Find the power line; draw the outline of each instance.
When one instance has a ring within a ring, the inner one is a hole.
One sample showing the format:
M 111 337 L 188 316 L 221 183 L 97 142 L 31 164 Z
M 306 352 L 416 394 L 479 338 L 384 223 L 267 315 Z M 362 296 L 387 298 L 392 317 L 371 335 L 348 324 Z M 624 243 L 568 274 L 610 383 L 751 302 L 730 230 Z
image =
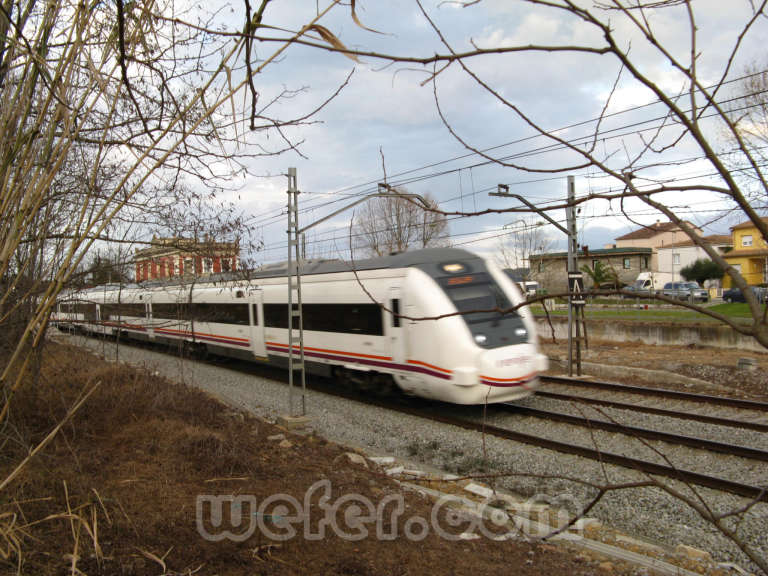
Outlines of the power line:
M 658 130 L 667 118 L 665 115 L 640 121 L 595 134 L 582 135 L 571 139 L 566 144 L 554 143 L 492 160 L 486 160 L 470 165 L 428 174 L 406 180 L 395 181 L 394 187 L 402 186 L 451 174 L 503 162 L 508 162 L 566 149 L 570 146 L 576 147 L 590 143 L 596 140 L 606 141 Z M 693 162 L 707 158 L 703 155 L 655 163 L 635 168 L 639 170 L 650 167 L 655 168 Z M 348 199 L 352 195 L 348 194 L 335 199 L 318 204 L 305 205 L 300 212 L 323 208 Z M 562 180 L 561 175 L 518 182 L 510 185 L 517 185 Z M 279 213 L 273 216 L 268 216 L 249 224 L 258 225 L 285 216 L 285 211 L 281 208 Z M 464 194 L 439 201 L 438 206 L 463 198 Z M 735 110 L 736 112 L 760 106 L 758 103 Z M 652 123 L 661 121 L 661 124 L 651 125 L 641 129 L 627 130 Z M 428 165 L 428 167 L 440 165 L 453 160 L 448 160 Z M 471 193 L 473 197 L 490 189 L 484 189 Z M 405 174 L 421 170 L 421 167 L 400 173 Z M 590 120 L 572 125 L 577 126 L 597 121 Z M 543 137 L 545 135 L 536 135 L 519 141 Z M 743 99 L 743 96 L 724 101 L 723 103 Z M 475 155 L 473 152 L 459 157 L 461 159 Z M 708 118 L 719 115 L 714 112 L 702 118 Z M 341 191 L 325 193 L 325 195 L 338 195 Z M 510 143 L 487 149 L 490 150 L 510 145 Z M 648 106 L 644 105 L 629 110 L 639 109 Z M 627 113 L 623 111 L 608 116 Z M 365 191 L 374 192 L 375 188 Z
M 543 154 L 567 148 L 566 144 L 553 143 L 538 147 L 495 159 L 405 179 L 397 180 L 395 186 L 401 186 L 439 177 L 464 170 L 469 170 L 491 164 Z M 664 115 L 628 124 L 595 134 L 584 135 L 568 140 L 570 146 L 578 146 L 593 141 L 619 138 L 659 129 L 664 124 L 647 126 L 641 129 L 639 127 L 656 122 L 662 122 L 669 117 Z M 375 185 L 379 180 L 373 180 L 368 182 L 351 186 L 330 192 L 310 192 L 319 196 L 342 196 L 333 200 L 306 205 L 302 208 L 302 212 L 319 209 L 338 203 L 356 194 L 343 194 L 349 191 L 358 190 L 357 194 L 366 191 L 365 187 Z M 655 106 L 661 103 L 658 99 L 652 102 L 627 108 L 623 110 L 595 118 L 575 123 L 553 130 L 553 132 L 568 130 Z M 393 175 L 396 179 L 425 170 L 476 156 L 475 151 L 400 172 Z M 529 136 L 484 149 L 479 152 L 486 153 L 507 147 L 545 137 L 544 133 Z M 286 214 L 282 207 L 272 215 L 261 215 L 260 220 L 246 221 L 246 225 L 260 225 L 273 223 Z M 692 162 L 705 158 L 701 156 L 653 164 L 648 167 L 658 167 L 666 165 L 677 165 L 687 162 Z M 562 175 L 528 180 L 509 184 L 514 186 L 562 179 Z M 765 93 L 762 91 L 721 101 L 720 105 Z M 763 73 L 763 71 L 726 81 L 723 85 L 732 84 Z M 438 205 L 443 205 L 461 198 L 463 195 L 439 201 Z M 479 194 L 487 192 L 489 188 L 472 191 L 473 200 Z M 758 105 L 744 106 L 741 111 Z M 705 117 L 710 117 L 718 114 L 714 112 Z M 625 131 L 630 128 L 638 128 L 637 130 Z M 712 84 L 707 90 L 717 86 Z
M 658 98 L 653 101 L 645 104 L 637 105 L 615 112 L 550 130 L 546 132 L 551 133 L 569 130 L 587 125 L 607 119 L 637 111 L 663 103 Z M 476 151 L 427 164 L 423 166 L 410 169 L 391 175 L 390 178 L 396 178 L 431 168 L 472 157 L 477 155 Z M 535 134 L 480 150 L 481 153 L 486 153 L 517 144 L 544 137 L 542 134 Z M 707 91 L 720 86 L 736 83 L 761 74 L 768 70 L 764 70 L 725 81 L 720 84 L 713 84 L 706 87 Z M 380 180 L 374 180 L 337 190 L 325 194 L 339 194 L 359 188 L 365 188 L 376 185 Z M 723 101 L 727 102 L 761 94 L 762 91 Z M 686 96 L 682 95 L 672 98 L 675 101 Z
M 717 176 L 717 172 L 699 172 L 683 177 L 678 176 L 673 180 L 676 182 L 681 182 Z M 590 190 L 592 194 L 603 194 L 618 193 L 620 189 L 612 187 L 607 187 Z M 347 225 L 320 232 L 321 235 L 326 235 L 333 234 L 335 239 L 335 234 L 347 228 Z M 448 222 L 462 219 L 472 217 L 472 215 L 458 215 L 447 219 Z M 632 216 L 646 215 L 649 213 L 626 212 L 625 215 Z M 496 189 L 496 185 L 478 191 L 478 193 L 491 191 Z M 648 188 L 657 185 L 656 183 L 650 183 L 638 187 L 639 189 Z M 542 203 L 542 204 L 562 202 L 562 199 L 552 199 Z M 510 207 L 509 210 L 526 209 L 522 206 Z M 377 233 L 391 231 L 391 228 L 374 231 Z M 585 199 L 589 195 L 577 196 L 577 201 Z M 265 249 L 269 251 L 276 249 L 271 246 L 266 246 Z M 617 215 L 610 214 L 606 214 L 607 217 L 617 217 Z M 282 243 L 278 245 L 283 248 L 288 245 Z M 328 241 L 323 239 L 317 239 L 318 242 Z M 762 163 L 759 167 L 766 167 Z M 719 201 L 712 201 L 712 203 L 719 203 Z M 651 214 L 658 214 L 654 210 Z M 740 169 L 735 169 L 734 172 L 740 171 Z
M 504 230 L 503 226 L 498 228 L 444 235 L 440 239 L 450 239 L 476 235 L 480 234 L 501 232 L 503 233 L 488 237 L 451 245 L 462 245 L 522 232 L 518 230 Z M 368 233 L 358 232 L 339 237 L 335 236 L 321 239 L 317 238 L 307 241 L 306 245 L 313 245 L 333 242 L 344 239 L 355 239 L 368 235 Z M 711 214 L 714 210 L 698 209 L 693 209 L 686 205 L 670 207 L 681 215 L 689 215 L 701 213 Z M 627 214 L 633 217 L 659 214 L 653 208 L 641 211 L 628 212 Z M 605 219 L 619 217 L 615 214 L 606 213 L 597 215 L 592 215 L 581 217 L 587 220 Z M 261 252 L 269 252 L 286 249 L 287 243 L 266 246 Z M 393 227 L 388 227 L 373 231 L 373 233 L 381 233 L 391 231 Z M 699 202 L 698 205 L 707 204 L 719 204 L 719 201 Z M 555 220 L 562 225 L 567 221 L 563 218 Z M 469 218 L 466 216 L 455 217 L 454 220 Z M 408 226 L 418 228 L 422 224 L 414 224 Z M 333 230 L 334 233 L 343 230 L 338 228 Z

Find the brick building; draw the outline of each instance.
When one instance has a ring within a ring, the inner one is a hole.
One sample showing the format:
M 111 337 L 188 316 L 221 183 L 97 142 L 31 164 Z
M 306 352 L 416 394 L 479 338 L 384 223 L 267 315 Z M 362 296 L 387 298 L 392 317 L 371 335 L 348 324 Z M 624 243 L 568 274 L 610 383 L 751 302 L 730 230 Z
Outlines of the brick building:
M 239 246 L 237 242 L 215 242 L 208 239 L 201 241 L 176 237 L 174 238 L 153 238 L 151 247 L 136 250 L 134 256 L 136 282 L 177 278 L 203 278 L 216 274 L 238 270 L 240 266 L 239 253 Z

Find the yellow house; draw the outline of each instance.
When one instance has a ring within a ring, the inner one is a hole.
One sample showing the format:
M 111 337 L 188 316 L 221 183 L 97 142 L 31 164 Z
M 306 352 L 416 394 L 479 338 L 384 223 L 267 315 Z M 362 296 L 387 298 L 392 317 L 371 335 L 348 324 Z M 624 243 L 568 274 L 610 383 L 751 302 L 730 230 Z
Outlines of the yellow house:
M 731 228 L 731 236 L 733 249 L 724 256 L 727 261 L 742 274 L 749 285 L 758 285 L 768 283 L 768 243 L 762 236 L 753 222 L 747 221 Z M 723 280 L 724 289 L 732 286 L 730 277 L 726 275 Z M 764 222 L 768 223 L 768 218 L 762 218 Z

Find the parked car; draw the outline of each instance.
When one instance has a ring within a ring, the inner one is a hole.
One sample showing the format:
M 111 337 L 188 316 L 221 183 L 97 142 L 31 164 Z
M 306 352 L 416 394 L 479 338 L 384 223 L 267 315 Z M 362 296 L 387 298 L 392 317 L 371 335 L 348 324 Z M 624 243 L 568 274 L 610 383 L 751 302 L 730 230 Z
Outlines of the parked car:
M 662 293 L 665 296 L 681 300 L 701 302 L 705 302 L 709 301 L 709 292 L 701 287 L 697 282 L 670 282 L 665 284 Z
M 661 294 L 661 290 L 655 290 L 651 281 L 646 279 L 647 280 L 636 280 L 632 285 L 624 286 L 622 289 L 624 293 L 621 297 L 625 298 L 652 298 L 657 292 Z
M 742 291 L 738 288 L 731 288 L 723 292 L 722 297 L 724 301 L 729 303 L 734 302 L 745 302 L 746 300 Z M 753 286 L 747 287 L 754 293 L 760 303 L 764 303 L 768 297 L 768 288 Z

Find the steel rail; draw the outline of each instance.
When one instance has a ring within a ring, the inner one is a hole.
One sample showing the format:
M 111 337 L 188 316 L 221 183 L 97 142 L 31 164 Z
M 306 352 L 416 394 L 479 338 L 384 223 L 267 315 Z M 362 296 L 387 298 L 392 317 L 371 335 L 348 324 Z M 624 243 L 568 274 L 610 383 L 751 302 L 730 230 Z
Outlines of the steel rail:
M 670 433 L 649 429 L 629 426 L 617 422 L 595 419 L 511 404 L 500 404 L 504 409 L 519 414 L 556 421 L 578 426 L 653 440 L 661 441 L 709 451 L 732 455 L 755 460 L 768 461 L 768 451 L 748 447 L 740 445 L 734 445 L 700 438 Z
M 696 472 L 679 469 L 669 465 L 650 462 L 579 445 L 549 439 L 471 420 L 440 413 L 429 405 L 420 407 L 411 405 L 414 399 L 410 398 L 407 405 L 390 397 L 361 396 L 358 392 L 341 390 L 336 386 L 329 384 L 323 378 L 323 382 L 314 381 L 310 387 L 315 390 L 339 397 L 379 407 L 465 429 L 487 434 L 501 438 L 585 458 L 683 482 L 734 494 L 757 501 L 768 501 L 768 486 L 754 486 Z M 243 372 L 260 366 L 249 362 L 236 362 L 241 367 L 244 363 Z M 417 403 L 425 404 L 425 401 L 417 399 Z
M 605 390 L 650 396 L 657 396 L 661 397 L 735 408 L 768 412 L 768 403 L 730 397 L 707 395 L 661 388 L 645 387 L 609 382 L 578 379 L 562 376 L 548 376 L 540 376 L 540 382 L 550 382 L 572 386 Z
M 742 420 L 737 420 L 692 412 L 683 412 L 669 409 L 630 403 L 613 400 L 561 393 L 544 390 L 540 388 L 536 390 L 536 396 L 568 401 L 581 402 L 645 413 L 660 415 L 668 417 L 695 421 L 729 427 L 733 427 L 764 432 L 768 432 L 768 424 L 759 422 L 753 422 Z
M 768 486 L 753 486 L 721 478 L 676 468 L 672 466 L 645 461 L 596 449 L 549 439 L 477 422 L 409 408 L 397 408 L 399 411 L 422 417 L 426 417 L 439 422 L 515 441 L 586 458 L 639 471 L 647 474 L 665 477 L 683 482 L 734 494 L 757 501 L 768 501 Z

